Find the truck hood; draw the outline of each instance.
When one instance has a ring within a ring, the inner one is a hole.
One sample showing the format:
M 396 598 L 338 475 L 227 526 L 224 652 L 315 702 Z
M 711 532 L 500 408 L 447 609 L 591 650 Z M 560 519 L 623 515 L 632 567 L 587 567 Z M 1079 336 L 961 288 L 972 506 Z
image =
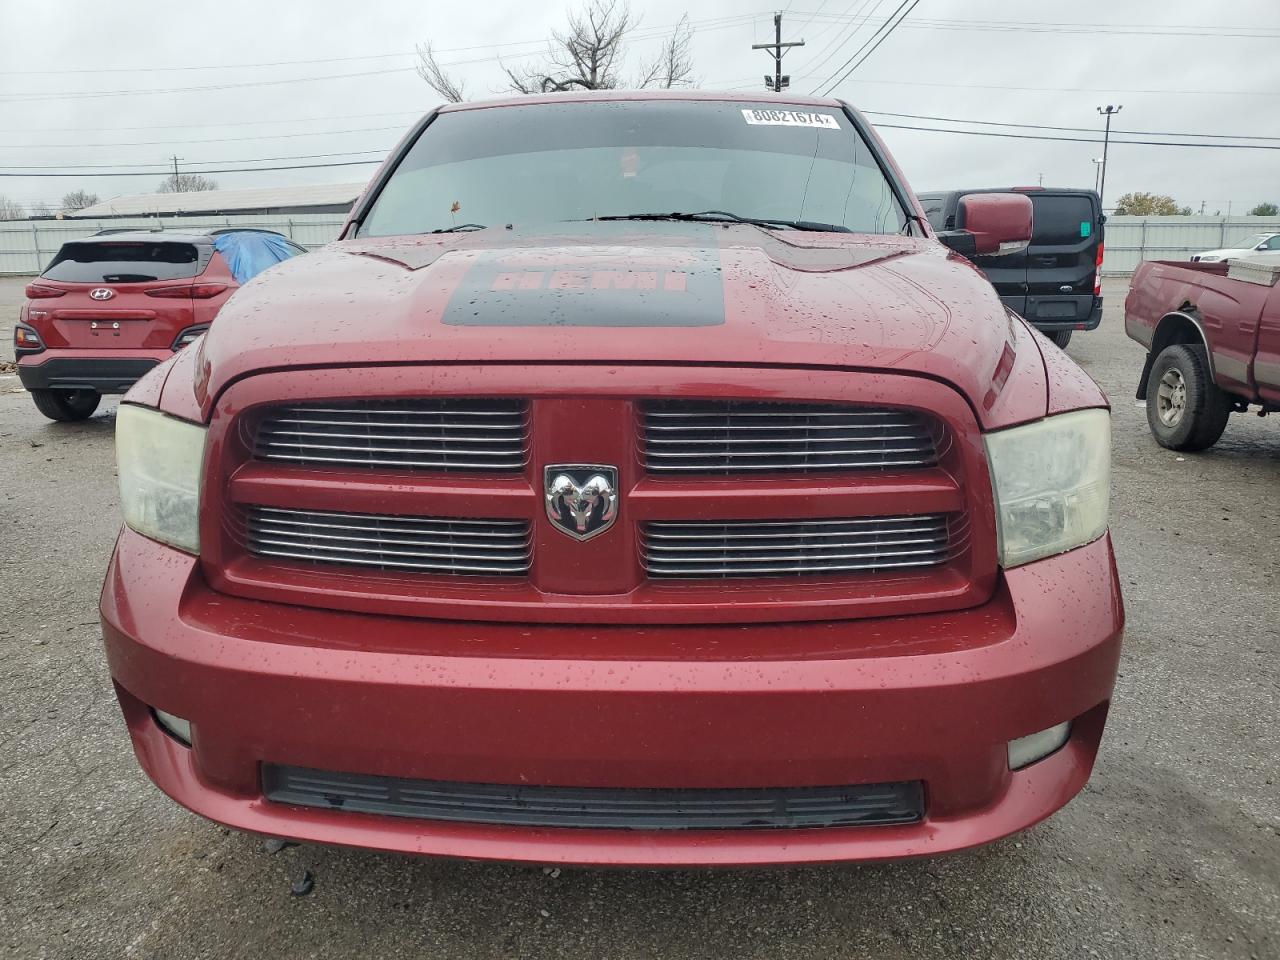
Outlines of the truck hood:
M 206 420 L 219 393 L 231 382 L 259 371 L 334 365 L 515 362 L 776 365 L 899 371 L 946 381 L 965 395 L 985 427 L 1038 418 L 1046 413 L 1045 373 L 1038 346 L 1026 327 L 1006 312 L 989 283 L 973 266 L 932 240 L 901 237 L 772 231 L 751 226 L 660 222 L 589 222 L 536 233 L 498 227 L 469 233 L 340 241 L 272 268 L 241 288 L 222 310 L 195 358 L 195 399 Z

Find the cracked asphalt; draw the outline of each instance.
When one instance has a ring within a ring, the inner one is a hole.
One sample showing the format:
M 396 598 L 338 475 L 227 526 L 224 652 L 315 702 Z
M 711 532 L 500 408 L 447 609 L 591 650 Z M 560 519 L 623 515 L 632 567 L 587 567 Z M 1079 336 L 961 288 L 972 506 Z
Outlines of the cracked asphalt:
M 1115 406 L 1112 522 L 1129 614 L 1121 677 L 1094 777 L 1084 793 L 1047 823 L 988 848 L 943 859 L 887 865 L 757 871 L 572 871 L 386 856 L 339 849 L 296 846 L 271 855 L 256 838 L 227 831 L 179 808 L 150 785 L 136 765 L 114 700 L 95 621 L 100 581 L 119 522 L 112 448 L 114 400 L 83 425 L 54 425 L 40 418 L 14 378 L 0 370 L 0 956 L 27 958 L 493 957 L 1030 958 L 1278 958 L 1280 946 L 1280 419 L 1234 416 L 1223 441 L 1207 454 L 1180 456 L 1156 447 L 1131 393 L 1143 356 L 1121 331 L 1122 281 L 1108 280 L 1106 320 L 1099 332 L 1078 336 L 1068 351 L 1105 387 Z M 23 281 L 0 278 L 0 332 L 8 339 Z M 306 868 L 315 878 L 310 896 L 293 897 L 289 886 Z

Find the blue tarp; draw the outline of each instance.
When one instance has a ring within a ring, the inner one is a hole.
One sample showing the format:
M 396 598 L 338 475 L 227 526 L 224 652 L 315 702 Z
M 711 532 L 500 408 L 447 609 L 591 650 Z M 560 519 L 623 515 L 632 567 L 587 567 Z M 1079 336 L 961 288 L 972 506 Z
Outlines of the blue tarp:
M 214 249 L 223 255 L 236 282 L 242 285 L 267 268 L 296 255 L 298 249 L 276 234 L 253 231 L 237 231 L 217 235 L 214 239 Z

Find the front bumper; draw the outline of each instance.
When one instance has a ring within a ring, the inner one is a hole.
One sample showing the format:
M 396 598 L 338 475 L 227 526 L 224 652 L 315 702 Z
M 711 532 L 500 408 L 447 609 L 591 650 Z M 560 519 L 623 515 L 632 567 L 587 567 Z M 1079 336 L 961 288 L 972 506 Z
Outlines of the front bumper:
M 218 595 L 205 586 L 195 560 L 126 530 L 120 538 L 104 584 L 101 613 L 110 667 L 139 762 L 156 784 L 179 803 L 215 821 L 262 834 L 390 851 L 501 860 L 610 865 L 735 865 L 890 859 L 962 850 L 1026 828 L 1057 810 L 1085 785 L 1098 748 L 1118 662 L 1123 612 L 1109 539 L 1008 573 L 987 605 L 965 611 L 849 622 L 660 628 L 454 623 L 307 609 Z M 913 824 L 756 830 L 645 830 L 530 827 L 404 818 L 276 803 L 263 796 L 263 764 L 438 781 L 571 787 L 692 789 L 821 786 L 922 780 L 926 799 L 925 817 Z M 1015 773 L 1007 769 L 1006 742 L 1067 720 L 1074 723 L 1069 743 L 1051 756 Z M 192 720 L 194 748 L 180 745 L 155 723 L 151 707 Z
M 47 389 L 62 390 L 85 389 L 104 394 L 124 393 L 153 367 L 173 356 L 172 351 L 140 350 L 115 351 L 87 350 L 62 350 L 51 348 L 40 352 L 19 357 L 18 372 L 21 383 L 26 390 Z

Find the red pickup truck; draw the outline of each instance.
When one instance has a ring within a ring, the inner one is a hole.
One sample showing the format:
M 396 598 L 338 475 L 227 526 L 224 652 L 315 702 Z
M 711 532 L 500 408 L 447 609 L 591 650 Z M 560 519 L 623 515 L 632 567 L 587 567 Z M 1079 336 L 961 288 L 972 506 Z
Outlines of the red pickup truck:
M 1062 352 L 1043 343 L 957 251 L 1015 250 L 1031 237 L 1030 201 L 1012 194 L 966 198 L 965 232 L 935 235 L 886 150 L 862 116 L 838 100 L 685 93 L 578 94 L 449 105 L 422 119 L 386 161 L 333 245 L 280 265 L 241 288 L 203 340 L 136 384 L 118 410 L 118 460 L 124 521 L 102 592 L 101 615 L 109 665 L 139 763 L 163 791 L 209 819 L 266 835 L 413 853 L 575 864 L 720 865 L 880 859 L 937 854 L 991 841 L 1044 819 L 1084 787 L 1100 743 L 1119 657 L 1124 612 L 1107 529 L 1110 414 L 1103 394 Z
M 1125 307 L 1126 333 L 1148 350 L 1136 397 L 1146 401 L 1149 426 L 1158 443 L 1174 450 L 1203 450 L 1213 445 L 1223 435 L 1230 414 L 1257 406 L 1263 414 L 1280 410 L 1280 286 L 1228 277 L 1229 271 L 1241 269 L 1224 262 L 1177 262 L 1151 261 L 1140 264 L 1132 279 Z M 1261 276 L 1269 272 L 1263 264 L 1253 270 Z

